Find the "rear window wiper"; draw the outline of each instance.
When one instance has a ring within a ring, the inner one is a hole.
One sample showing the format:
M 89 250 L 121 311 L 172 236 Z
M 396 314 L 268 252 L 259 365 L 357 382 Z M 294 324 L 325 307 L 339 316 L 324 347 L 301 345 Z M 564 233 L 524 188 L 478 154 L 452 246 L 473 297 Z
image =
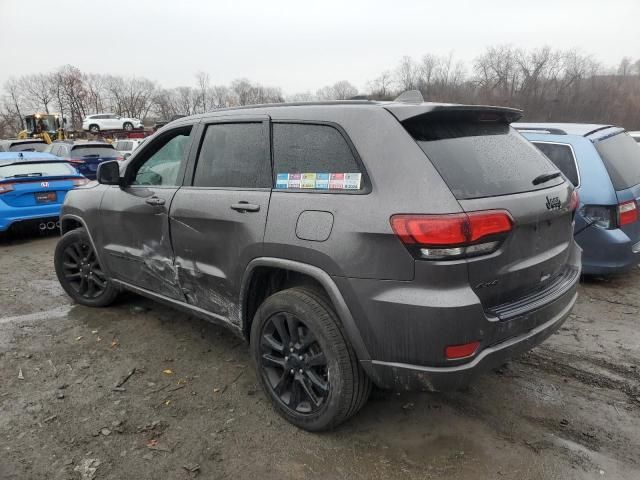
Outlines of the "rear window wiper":
M 541 184 L 558 177 L 562 175 L 561 171 L 557 171 L 555 172 L 542 174 L 536 177 L 532 182 L 533 185 L 537 185 Z
M 87 155 L 82 155 L 82 158 L 97 158 L 101 156 L 98 154 L 85 154 Z

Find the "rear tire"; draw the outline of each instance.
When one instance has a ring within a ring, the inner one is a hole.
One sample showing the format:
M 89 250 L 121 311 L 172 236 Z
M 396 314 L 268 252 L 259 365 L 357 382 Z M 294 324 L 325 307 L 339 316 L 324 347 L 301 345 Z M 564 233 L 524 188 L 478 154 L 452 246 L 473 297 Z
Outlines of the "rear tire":
M 65 292 L 76 302 L 83 305 L 93 307 L 105 307 L 114 302 L 120 291 L 106 275 L 99 262 L 88 235 L 84 228 L 79 228 L 65 233 L 57 244 L 54 255 L 54 263 L 57 277 Z
M 276 411 L 289 422 L 307 431 L 320 431 L 334 428 L 355 414 L 366 402 L 371 390 L 371 382 L 363 370 L 340 325 L 340 321 L 330 303 L 323 294 L 314 289 L 306 287 L 295 287 L 273 294 L 265 300 L 256 313 L 251 330 L 251 352 L 259 380 Z
M 125 122 L 123 125 L 123 129 L 126 131 L 130 131 L 133 130 L 133 124 L 129 122 Z
M 98 125 L 94 124 L 93 124 L 89 126 L 89 131 L 93 133 L 98 133 L 100 131 L 100 127 Z

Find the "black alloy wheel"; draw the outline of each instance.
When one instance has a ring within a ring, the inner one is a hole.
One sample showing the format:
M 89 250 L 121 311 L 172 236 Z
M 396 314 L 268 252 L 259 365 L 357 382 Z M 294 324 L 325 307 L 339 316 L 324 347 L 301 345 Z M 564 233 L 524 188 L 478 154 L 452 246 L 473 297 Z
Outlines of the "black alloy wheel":
M 302 320 L 287 312 L 281 312 L 273 315 L 266 321 L 262 330 L 260 342 L 261 364 L 261 374 L 277 399 L 288 409 L 298 414 L 312 414 L 318 411 L 327 400 L 331 389 L 328 373 L 327 360 L 315 336 Z
M 103 294 L 107 286 L 108 280 L 100 266 L 95 253 L 91 245 L 87 242 L 80 239 L 70 244 L 63 250 L 63 274 L 68 283 L 77 294 L 88 299 L 94 299 Z

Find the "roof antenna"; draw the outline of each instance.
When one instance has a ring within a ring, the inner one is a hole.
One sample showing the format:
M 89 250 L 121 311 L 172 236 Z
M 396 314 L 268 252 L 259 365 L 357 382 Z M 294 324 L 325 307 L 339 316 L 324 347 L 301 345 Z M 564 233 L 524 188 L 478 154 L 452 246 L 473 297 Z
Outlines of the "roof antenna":
M 424 98 L 419 90 L 409 90 L 402 93 L 394 99 L 394 102 L 407 103 L 424 103 Z

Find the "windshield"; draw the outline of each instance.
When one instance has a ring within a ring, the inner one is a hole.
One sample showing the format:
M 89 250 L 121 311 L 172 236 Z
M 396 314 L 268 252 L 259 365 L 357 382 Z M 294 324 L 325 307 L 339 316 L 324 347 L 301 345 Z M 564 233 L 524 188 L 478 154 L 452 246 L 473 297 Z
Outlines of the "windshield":
M 640 184 L 640 150 L 636 142 L 626 133 L 621 133 L 595 143 L 595 147 L 603 160 L 608 172 L 615 190 L 618 191 Z
M 57 124 L 56 119 L 54 115 L 41 115 L 38 117 L 27 117 L 26 120 L 27 130 L 31 131 L 31 132 L 35 131 L 39 133 L 44 132 L 55 132 L 57 129 Z
M 81 145 L 72 147 L 71 158 L 95 157 L 116 157 L 117 153 L 113 147 L 109 145 L 102 146 L 88 145 L 86 146 Z
M 31 151 L 42 152 L 46 149 L 48 145 L 43 142 L 21 142 L 19 143 L 14 143 L 9 147 L 9 151 L 15 152 L 22 151 Z
M 413 137 L 443 178 L 457 199 L 468 199 L 517 193 L 541 189 L 560 184 L 564 181 L 562 177 L 556 177 L 534 185 L 533 180 L 542 175 L 557 172 L 557 168 L 534 146 L 513 130 L 507 123 L 478 121 L 471 118 L 449 118 L 435 115 L 430 118 L 410 120 L 403 125 Z
M 66 163 L 61 162 L 45 163 L 30 162 L 28 163 L 16 164 L 0 166 L 0 178 L 6 178 L 35 176 L 39 177 L 58 176 L 65 176 L 72 175 L 77 173 L 73 167 Z

